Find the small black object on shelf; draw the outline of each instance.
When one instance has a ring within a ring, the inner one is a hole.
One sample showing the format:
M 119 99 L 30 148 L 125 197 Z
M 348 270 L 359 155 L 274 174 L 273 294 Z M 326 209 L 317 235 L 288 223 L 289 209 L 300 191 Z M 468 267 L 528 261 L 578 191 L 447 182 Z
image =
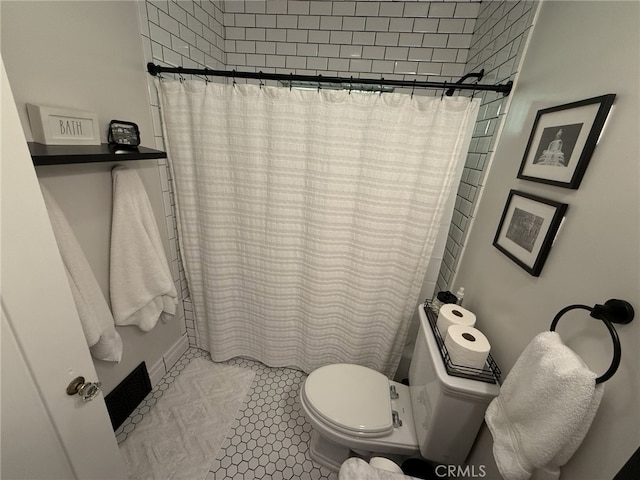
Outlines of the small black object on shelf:
M 119 120 L 111 120 L 108 129 L 108 140 L 109 144 L 128 149 L 138 147 L 140 143 L 140 132 L 136 123 Z
M 614 352 L 612 362 L 610 366 L 606 372 L 596 379 L 597 384 L 602 383 L 608 380 L 614 375 L 618 368 L 621 360 L 621 347 L 618 335 L 612 323 L 623 324 L 628 324 L 633 320 L 635 313 L 631 304 L 623 300 L 615 299 L 609 299 L 603 305 L 597 304 L 592 307 L 585 305 L 577 304 L 568 306 L 559 311 L 554 318 L 551 324 L 550 331 L 555 331 L 558 322 L 563 315 L 572 310 L 577 309 L 583 309 L 589 311 L 591 317 L 601 320 L 607 328 L 611 336 L 613 342 Z

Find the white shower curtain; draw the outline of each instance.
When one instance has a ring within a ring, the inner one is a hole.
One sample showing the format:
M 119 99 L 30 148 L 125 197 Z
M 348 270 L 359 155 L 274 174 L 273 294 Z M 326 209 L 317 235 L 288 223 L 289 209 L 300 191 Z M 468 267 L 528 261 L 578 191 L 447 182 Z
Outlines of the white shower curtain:
M 479 104 L 466 98 L 415 97 L 399 94 L 361 94 L 327 90 L 307 91 L 247 85 L 230 86 L 194 81 L 160 82 L 159 86 L 166 142 L 177 198 L 180 247 L 196 318 L 196 342 L 218 362 L 236 356 L 248 356 L 271 366 L 293 366 L 308 372 L 328 363 L 348 362 L 368 366 L 390 376 L 395 373 L 449 192 L 456 188 Z

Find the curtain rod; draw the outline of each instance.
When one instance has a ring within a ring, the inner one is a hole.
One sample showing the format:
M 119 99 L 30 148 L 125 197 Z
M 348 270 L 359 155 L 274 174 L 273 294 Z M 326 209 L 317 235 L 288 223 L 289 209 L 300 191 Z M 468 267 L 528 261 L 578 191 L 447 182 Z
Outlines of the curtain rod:
M 158 76 L 163 73 L 187 74 L 209 76 L 218 76 L 230 78 L 239 78 L 265 80 L 274 80 L 286 82 L 297 81 L 319 83 L 338 83 L 346 85 L 352 84 L 417 88 L 447 89 L 446 93 L 447 97 L 453 95 L 455 89 L 463 90 L 492 91 L 501 93 L 505 96 L 509 95 L 513 85 L 512 81 L 502 84 L 493 85 L 479 84 L 467 84 L 461 83 L 468 78 L 476 78 L 480 80 L 484 74 L 484 69 L 479 72 L 466 74 L 454 83 L 384 79 L 354 78 L 313 75 L 283 74 L 272 73 L 220 70 L 187 68 L 183 67 L 165 67 L 150 62 L 146 64 L 148 73 L 154 76 Z

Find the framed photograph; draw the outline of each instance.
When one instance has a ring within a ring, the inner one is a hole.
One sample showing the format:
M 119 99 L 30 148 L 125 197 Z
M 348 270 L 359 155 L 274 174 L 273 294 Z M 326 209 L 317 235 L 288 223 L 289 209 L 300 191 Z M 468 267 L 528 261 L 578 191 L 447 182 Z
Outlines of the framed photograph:
M 34 141 L 46 145 L 101 145 L 98 122 L 98 116 L 94 113 L 57 107 L 51 107 L 39 105 L 27 104 L 28 115 Z
M 495 247 L 533 276 L 539 276 L 565 215 L 567 204 L 560 203 L 515 190 L 510 190 L 508 197 L 493 243 Z
M 578 189 L 615 98 L 615 93 L 602 96 L 540 110 L 537 113 L 520 168 L 517 177 L 523 179 L 573 189 Z

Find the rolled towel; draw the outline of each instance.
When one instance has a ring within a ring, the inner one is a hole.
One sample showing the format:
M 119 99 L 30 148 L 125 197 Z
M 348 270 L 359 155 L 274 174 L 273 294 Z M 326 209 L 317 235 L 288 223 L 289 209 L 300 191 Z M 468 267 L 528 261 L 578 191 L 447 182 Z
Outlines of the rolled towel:
M 121 338 L 115 329 L 113 317 L 103 294 L 83 251 L 64 214 L 51 194 L 42 184 L 41 188 L 54 233 L 69 282 L 71 290 L 88 346 L 93 357 L 101 360 L 119 362 L 122 356 L 123 346 Z
M 112 169 L 113 191 L 113 204 L 110 267 L 110 294 L 113 313 L 116 325 L 136 325 L 144 331 L 152 330 L 163 313 L 174 315 L 176 311 L 177 293 L 152 209 L 145 188 L 136 171 L 123 166 L 117 166 Z
M 604 391 L 604 384 L 595 385 L 596 374 L 589 369 L 578 355 L 562 343 L 558 333 L 549 331 L 538 334 L 525 349 L 506 378 L 499 395 L 491 402 L 484 417 L 494 439 L 493 452 L 499 470 L 505 480 L 525 480 L 535 475 L 536 479 L 557 480 L 560 476 L 560 468 L 570 459 L 582 442 L 595 416 Z

